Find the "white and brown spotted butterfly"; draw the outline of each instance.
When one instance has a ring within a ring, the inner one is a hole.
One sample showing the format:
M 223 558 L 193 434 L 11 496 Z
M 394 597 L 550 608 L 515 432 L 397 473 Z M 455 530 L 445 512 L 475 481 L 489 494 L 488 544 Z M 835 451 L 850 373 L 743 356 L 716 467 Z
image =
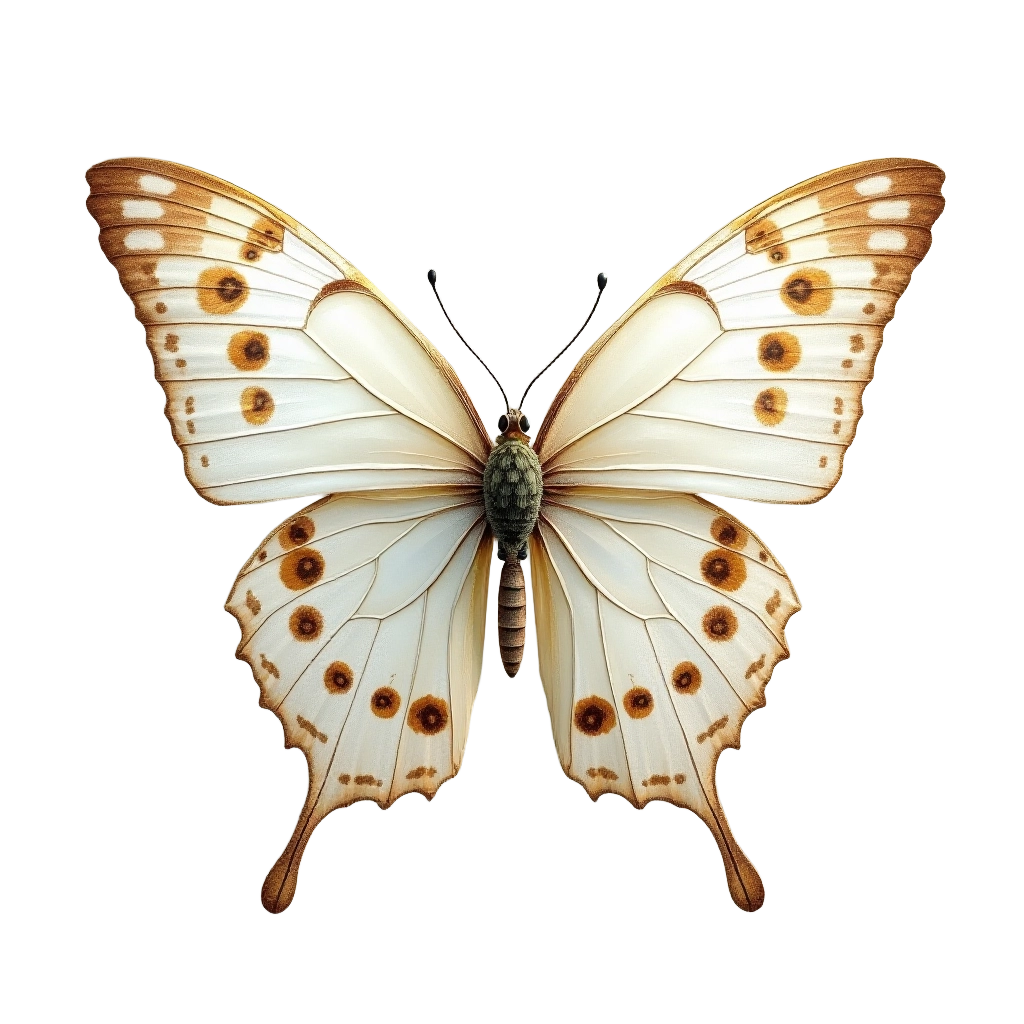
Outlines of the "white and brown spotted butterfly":
M 731 896 L 746 911 L 763 904 L 762 881 L 733 838 L 716 795 L 715 766 L 723 747 L 737 746 L 745 716 L 761 705 L 773 667 L 787 655 L 783 627 L 799 606 L 788 577 L 759 538 L 696 492 L 774 502 L 813 503 L 837 483 L 887 321 L 930 242 L 930 227 L 942 210 L 940 169 L 916 160 L 887 158 L 844 167 L 795 186 L 735 220 L 662 277 L 587 351 L 560 390 L 533 443 L 544 492 L 528 543 L 540 665 L 561 766 L 593 796 L 616 792 L 637 806 L 662 799 L 698 813 L 721 848 Z M 309 761 L 309 792 L 293 836 L 263 886 L 263 904 L 276 913 L 291 903 L 301 854 L 315 826 L 332 810 L 366 798 L 386 807 L 406 792 L 433 793 L 459 769 L 481 668 L 488 578 L 494 534 L 484 500 L 484 471 L 504 439 L 530 444 L 518 410 L 507 409 L 496 445 L 448 363 L 359 271 L 283 212 L 231 184 L 178 164 L 124 158 L 91 168 L 89 209 L 101 227 L 100 241 L 143 321 L 188 479 L 205 499 L 222 504 L 328 494 L 273 531 L 242 569 L 226 604 L 243 632 L 237 655 L 249 663 L 268 707 Z M 524 604 L 510 591 L 502 615 Z

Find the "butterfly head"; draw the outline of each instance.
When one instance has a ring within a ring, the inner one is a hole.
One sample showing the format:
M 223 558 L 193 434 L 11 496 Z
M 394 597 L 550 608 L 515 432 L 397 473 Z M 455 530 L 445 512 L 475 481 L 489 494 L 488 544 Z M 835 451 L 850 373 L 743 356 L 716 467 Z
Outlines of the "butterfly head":
M 528 443 L 530 439 L 526 432 L 531 427 L 527 418 L 519 409 L 510 409 L 498 419 L 498 428 L 501 434 L 496 438 L 496 442 L 513 439 Z

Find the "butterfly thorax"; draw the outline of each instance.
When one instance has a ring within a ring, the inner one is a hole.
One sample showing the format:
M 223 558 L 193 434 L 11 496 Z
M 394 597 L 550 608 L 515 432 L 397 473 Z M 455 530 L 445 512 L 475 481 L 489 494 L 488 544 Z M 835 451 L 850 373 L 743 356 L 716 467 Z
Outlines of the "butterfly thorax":
M 483 484 L 486 518 L 498 542 L 499 557 L 518 557 L 524 550 L 527 541 L 537 522 L 542 494 L 542 475 L 539 459 L 528 443 L 528 438 L 518 431 L 507 431 L 496 439 L 497 443 L 490 453 L 483 476 Z

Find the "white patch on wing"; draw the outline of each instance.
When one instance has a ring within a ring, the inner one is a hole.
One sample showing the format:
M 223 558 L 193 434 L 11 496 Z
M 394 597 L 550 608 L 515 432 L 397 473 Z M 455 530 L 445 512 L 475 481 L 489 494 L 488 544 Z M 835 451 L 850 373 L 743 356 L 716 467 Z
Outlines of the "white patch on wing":
M 122 202 L 122 214 L 125 218 L 134 219 L 151 219 L 163 217 L 164 209 L 160 203 L 149 200 L 135 200 L 127 199 Z
M 168 195 L 175 191 L 176 187 L 176 183 L 161 176 L 146 174 L 139 177 L 139 187 L 144 191 L 164 195 Z
M 163 235 L 158 230 L 134 229 L 125 236 L 124 243 L 126 250 L 147 250 L 162 249 L 164 245 Z
M 871 219 L 882 220 L 899 220 L 908 218 L 910 211 L 910 202 L 906 200 L 894 200 L 875 203 L 868 208 L 868 215 Z
M 213 194 L 211 200 L 209 211 L 212 216 L 218 216 L 250 227 L 254 225 L 260 216 L 258 212 L 230 199 Z
M 860 195 L 867 196 L 879 195 L 887 192 L 891 188 L 892 182 L 890 177 L 883 175 L 868 178 L 854 184 L 855 189 Z
M 881 231 L 873 231 L 870 235 L 868 241 L 868 248 L 872 250 L 901 251 L 907 247 L 908 239 L 904 232 L 896 230 L 883 230 Z

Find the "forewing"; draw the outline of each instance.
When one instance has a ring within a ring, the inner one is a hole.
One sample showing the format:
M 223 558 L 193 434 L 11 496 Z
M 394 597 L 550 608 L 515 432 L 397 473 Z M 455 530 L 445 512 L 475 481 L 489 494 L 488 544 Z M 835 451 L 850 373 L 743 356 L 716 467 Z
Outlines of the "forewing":
M 841 168 L 789 189 L 733 222 L 669 272 L 587 352 L 557 396 L 535 442 L 548 484 L 707 492 L 766 501 L 805 503 L 820 499 L 836 484 L 861 414 L 861 395 L 872 374 L 884 327 L 931 241 L 930 228 L 942 209 L 940 169 L 915 160 L 876 160 Z
M 662 799 L 696 812 L 710 828 L 722 853 L 731 894 L 741 909 L 756 910 L 764 899 L 760 879 L 732 837 L 716 793 L 715 767 L 722 748 L 739 746 L 741 726 L 749 712 L 763 705 L 766 685 L 777 662 L 788 656 L 783 627 L 800 605 L 786 575 L 765 546 L 738 521 L 693 495 L 575 489 L 546 495 L 538 528 L 531 539 L 531 570 L 541 673 L 548 701 L 556 747 L 564 770 L 594 797 L 616 792 L 638 807 Z
M 175 439 L 183 451 L 187 477 L 203 497 L 218 503 L 247 502 L 348 490 L 466 484 L 478 479 L 491 443 L 466 393 L 445 360 L 355 268 L 282 211 L 224 181 L 175 163 L 127 158 L 99 164 L 88 171 L 90 211 L 101 227 L 100 241 L 145 327 Z
M 304 510 L 270 535 L 241 572 L 226 605 L 243 630 L 237 656 L 249 663 L 261 690 L 261 704 L 275 712 L 284 727 L 286 746 L 298 746 L 306 753 L 310 788 L 292 839 L 265 882 L 262 902 L 272 913 L 285 909 L 293 897 L 300 858 L 314 828 L 330 811 L 367 798 L 385 808 L 404 793 L 420 792 L 429 798 L 459 770 L 481 667 L 491 540 L 478 490 L 432 490 L 386 496 L 370 493 L 328 497 Z

